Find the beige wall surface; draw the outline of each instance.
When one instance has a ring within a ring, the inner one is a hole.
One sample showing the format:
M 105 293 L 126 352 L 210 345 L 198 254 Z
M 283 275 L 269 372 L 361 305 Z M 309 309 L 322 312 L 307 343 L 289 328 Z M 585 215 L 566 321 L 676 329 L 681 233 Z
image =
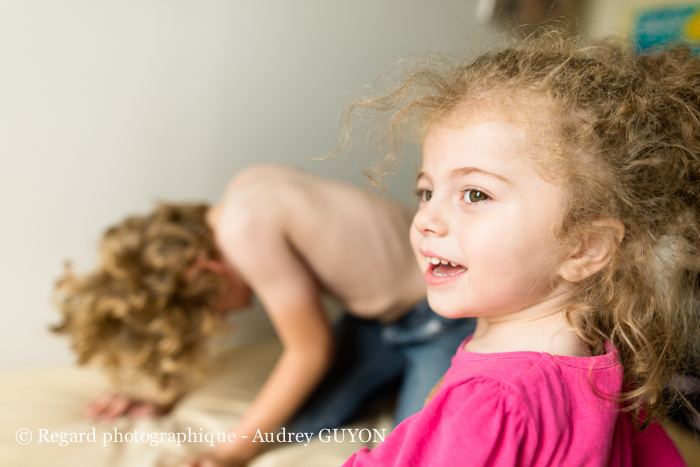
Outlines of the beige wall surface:
M 96 246 L 102 229 L 128 214 L 146 212 L 158 199 L 215 201 L 232 173 L 255 162 L 284 162 L 331 176 L 363 183 L 363 177 L 352 158 L 320 162 L 310 158 L 326 155 L 338 143 L 338 116 L 350 93 L 371 82 L 400 57 L 437 49 L 460 53 L 494 33 L 476 21 L 476 0 L 339 0 L 262 0 L 256 1 L 114 0 L 97 2 L 90 0 L 8 0 L 0 3 L 0 316 L 0 369 L 65 363 L 72 360 L 66 341 L 50 335 L 46 329 L 59 318 L 51 303 L 51 289 L 65 259 L 71 259 L 78 273 L 89 271 L 96 263 Z M 410 168 L 389 181 L 390 193 L 410 203 L 415 176 Z M 248 336 L 261 336 L 271 331 L 259 311 L 239 317 Z

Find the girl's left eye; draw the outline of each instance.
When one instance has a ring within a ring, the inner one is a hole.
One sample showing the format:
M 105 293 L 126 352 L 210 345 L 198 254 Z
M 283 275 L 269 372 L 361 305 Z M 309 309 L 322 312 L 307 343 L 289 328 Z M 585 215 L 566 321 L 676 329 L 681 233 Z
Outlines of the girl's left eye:
M 484 192 L 472 189 L 464 191 L 463 199 L 469 203 L 475 203 L 489 199 L 490 197 L 484 193 Z

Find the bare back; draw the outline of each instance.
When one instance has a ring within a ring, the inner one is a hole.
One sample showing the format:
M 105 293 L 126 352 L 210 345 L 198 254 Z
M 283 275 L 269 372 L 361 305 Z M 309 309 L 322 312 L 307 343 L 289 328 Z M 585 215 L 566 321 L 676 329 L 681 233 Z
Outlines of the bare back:
M 316 176 L 293 168 L 278 166 L 256 166 L 242 172 L 233 180 L 221 202 L 215 209 L 221 210 L 222 216 L 218 223 L 223 228 L 225 223 L 239 222 L 238 228 L 229 228 L 217 238 L 226 245 L 227 257 L 256 291 L 256 274 L 249 269 L 268 267 L 283 261 L 283 257 L 294 258 L 316 282 L 320 290 L 334 297 L 349 311 L 360 317 L 391 321 L 402 315 L 425 295 L 425 284 L 409 243 L 409 230 L 412 219 L 412 211 L 398 202 L 352 185 Z M 298 268 L 294 274 L 302 274 Z

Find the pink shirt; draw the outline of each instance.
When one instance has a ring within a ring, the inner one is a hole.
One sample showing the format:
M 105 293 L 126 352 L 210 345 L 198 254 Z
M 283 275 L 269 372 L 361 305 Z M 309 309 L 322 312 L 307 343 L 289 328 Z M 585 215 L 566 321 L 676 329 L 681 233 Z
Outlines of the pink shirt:
M 619 467 L 656 466 L 673 467 L 685 465 L 679 453 L 660 425 L 654 424 L 643 433 L 635 429 L 628 414 L 619 412 L 617 403 L 597 396 L 592 385 L 601 394 L 613 395 L 619 393 L 622 382 L 622 370 L 613 351 L 598 357 L 575 358 L 532 352 L 481 354 L 466 352 L 461 345 L 438 392 L 422 411 L 403 422 L 373 451 L 363 448 L 345 463 L 343 467 L 386 466 L 500 466 L 504 467 L 525 466 L 602 466 Z

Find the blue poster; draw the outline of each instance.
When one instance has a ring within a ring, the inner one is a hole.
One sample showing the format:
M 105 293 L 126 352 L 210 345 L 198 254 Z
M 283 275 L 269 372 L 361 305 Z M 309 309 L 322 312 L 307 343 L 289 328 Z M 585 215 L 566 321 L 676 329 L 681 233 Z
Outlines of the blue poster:
M 639 10 L 634 14 L 632 20 L 631 39 L 638 50 L 642 51 L 658 47 L 662 47 L 669 42 L 686 42 L 696 50 L 700 50 L 700 3 L 691 4 L 671 5 L 660 7 L 651 7 Z

